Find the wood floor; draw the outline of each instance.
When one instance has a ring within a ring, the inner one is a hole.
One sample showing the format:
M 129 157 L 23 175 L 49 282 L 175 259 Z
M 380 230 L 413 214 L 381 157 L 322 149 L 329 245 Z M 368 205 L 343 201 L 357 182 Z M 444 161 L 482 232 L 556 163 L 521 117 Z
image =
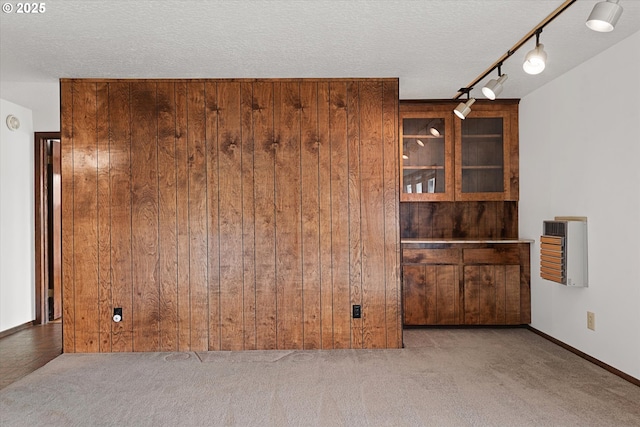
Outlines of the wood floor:
M 4 388 L 16 381 L 41 367 L 62 353 L 62 323 L 49 323 L 49 324 L 30 327 L 0 339 L 0 389 Z

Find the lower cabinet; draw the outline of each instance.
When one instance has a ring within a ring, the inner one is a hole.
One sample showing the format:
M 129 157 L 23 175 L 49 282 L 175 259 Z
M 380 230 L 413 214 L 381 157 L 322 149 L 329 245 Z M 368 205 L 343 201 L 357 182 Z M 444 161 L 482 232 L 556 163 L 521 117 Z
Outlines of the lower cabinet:
M 529 243 L 402 243 L 403 302 L 403 319 L 406 326 L 431 325 L 516 325 L 530 323 L 530 254 Z

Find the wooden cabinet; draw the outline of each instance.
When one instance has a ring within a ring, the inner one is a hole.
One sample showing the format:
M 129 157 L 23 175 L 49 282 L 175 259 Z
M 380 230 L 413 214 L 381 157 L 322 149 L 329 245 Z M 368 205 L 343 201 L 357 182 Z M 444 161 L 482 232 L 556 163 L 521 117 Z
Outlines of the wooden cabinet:
M 403 251 L 403 263 L 402 270 L 403 278 L 404 320 L 405 325 L 422 325 L 426 324 L 439 325 L 455 325 L 461 322 L 460 313 L 460 284 L 459 267 L 461 250 L 457 248 L 449 248 L 445 249 L 407 249 Z
M 452 114 L 457 102 L 446 101 L 430 102 L 405 102 L 400 103 L 400 113 L 401 201 L 501 201 L 518 200 L 518 101 L 476 102 L 471 113 L 463 121 Z
M 403 294 L 403 321 L 406 326 L 431 325 L 516 325 L 530 323 L 530 250 L 528 242 L 498 243 L 487 242 L 407 243 L 403 240 L 402 251 Z

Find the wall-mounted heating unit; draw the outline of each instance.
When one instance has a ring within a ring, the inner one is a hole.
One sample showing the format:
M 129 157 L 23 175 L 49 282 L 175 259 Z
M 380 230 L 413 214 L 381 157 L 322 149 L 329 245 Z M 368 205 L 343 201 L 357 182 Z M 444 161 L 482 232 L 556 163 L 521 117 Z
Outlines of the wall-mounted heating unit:
M 540 256 L 540 276 L 544 279 L 574 287 L 588 287 L 587 248 L 587 217 L 556 217 L 553 221 L 543 221 L 543 233 L 541 237 Z

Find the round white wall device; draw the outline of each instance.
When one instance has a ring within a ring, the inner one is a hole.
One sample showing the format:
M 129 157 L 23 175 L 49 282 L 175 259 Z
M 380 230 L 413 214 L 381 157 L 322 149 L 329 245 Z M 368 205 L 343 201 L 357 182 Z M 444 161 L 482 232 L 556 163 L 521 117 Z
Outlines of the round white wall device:
M 20 123 L 19 119 L 15 116 L 10 114 L 6 118 L 6 124 L 8 128 L 12 131 L 16 131 L 20 127 Z

